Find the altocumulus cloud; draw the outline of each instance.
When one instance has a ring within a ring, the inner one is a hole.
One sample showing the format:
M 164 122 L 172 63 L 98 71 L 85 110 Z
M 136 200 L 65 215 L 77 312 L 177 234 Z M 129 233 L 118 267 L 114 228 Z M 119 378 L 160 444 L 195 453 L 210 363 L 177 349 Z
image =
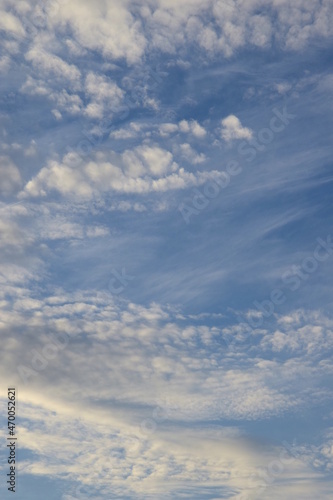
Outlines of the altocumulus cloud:
M 261 451 L 237 427 L 237 420 L 261 419 L 291 411 L 325 397 L 325 394 L 316 394 L 318 382 L 326 375 L 326 367 L 318 365 L 312 354 L 316 349 L 316 356 L 332 348 L 331 321 L 316 312 L 310 315 L 298 310 L 290 316 L 278 318 L 279 329 L 295 339 L 294 349 L 287 355 L 270 362 L 262 357 L 260 344 L 249 357 L 247 347 L 230 353 L 222 342 L 223 331 L 203 325 L 182 326 L 174 313 L 154 304 L 147 308 L 135 304 L 110 301 L 110 296 L 100 293 L 92 295 L 77 293 L 68 295 L 60 289 L 56 295 L 34 300 L 23 288 L 21 294 L 12 298 L 12 311 L 6 310 L 7 300 L 2 300 L 1 329 L 12 332 L 3 343 L 1 369 L 3 377 L 15 359 L 21 373 L 12 374 L 13 382 L 20 383 L 21 417 L 24 421 L 20 433 L 21 446 L 35 453 L 36 458 L 32 464 L 28 459 L 21 464 L 26 473 L 65 478 L 68 490 L 63 498 L 75 497 L 74 479 L 85 486 L 90 495 L 127 495 L 131 498 L 169 497 L 193 489 L 194 496 L 204 486 L 215 488 L 218 495 L 251 494 L 267 460 L 273 461 L 282 452 L 279 447 L 267 447 Z M 276 478 L 270 494 L 275 498 L 282 494 L 300 494 L 305 489 L 321 488 L 325 499 L 324 485 L 320 483 L 320 473 L 313 472 L 309 483 L 309 458 L 304 463 L 301 452 Z M 320 458 L 322 464 L 329 468 L 332 460 L 323 443 L 317 448 L 312 448 L 310 457 L 314 464 Z M 305 335 L 312 336 L 313 347 L 305 358 L 299 358 Z M 235 422 L 234 427 L 209 425 L 222 416 Z M 261 331 L 265 349 L 269 348 L 270 331 Z M 297 373 L 302 373 L 303 382 L 299 381 L 298 399 L 294 395 Z M 102 463 L 104 472 L 97 488 L 93 471 L 98 475 Z M 297 489 L 292 479 L 295 474 L 299 477 Z M 276 332 L 271 348 L 276 351 Z M 24 336 L 18 334 L 24 324 Z M 96 401 L 96 383 L 100 387 Z M 69 431 L 75 421 L 75 430 Z M 168 482 L 168 494 L 164 492 Z
M 295 264 L 309 263 L 318 238 L 330 234 L 332 144 L 326 132 L 331 129 L 332 75 L 329 52 L 333 31 L 333 1 L 245 0 L 151 0 L 147 2 L 112 0 L 55 0 L 51 2 L 2 0 L 0 7 L 2 89 L 0 139 L 0 284 L 1 380 L 18 386 L 21 496 L 67 500 L 83 498 L 172 499 L 330 499 L 332 490 L 332 326 L 330 297 L 333 268 L 329 256 L 302 276 L 301 286 L 285 288 L 285 301 L 253 312 L 253 304 L 266 304 L 287 270 L 294 270 L 291 279 L 304 271 Z M 199 214 L 186 226 L 176 207 L 194 199 Z M 108 286 L 111 276 L 135 276 L 118 296 Z M 252 318 L 251 336 L 242 318 Z M 3 444 L 7 438 L 4 427 L 0 432 Z

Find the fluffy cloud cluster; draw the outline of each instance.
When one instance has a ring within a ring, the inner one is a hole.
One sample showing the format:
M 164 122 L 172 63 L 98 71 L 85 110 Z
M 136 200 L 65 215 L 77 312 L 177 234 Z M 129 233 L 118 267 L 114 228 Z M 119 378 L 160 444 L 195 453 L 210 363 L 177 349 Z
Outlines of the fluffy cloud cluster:
M 12 383 L 20 384 L 21 446 L 34 453 L 34 458 L 24 460 L 21 465 L 26 473 L 52 476 L 65 479 L 63 499 L 71 500 L 77 493 L 73 480 L 95 498 L 103 497 L 111 491 L 134 498 L 167 498 L 183 495 L 187 498 L 196 498 L 215 487 L 217 498 L 224 492 L 236 498 L 256 498 L 258 483 L 262 486 L 262 469 L 277 461 L 281 464 L 277 475 L 266 483 L 263 498 L 277 498 L 283 494 L 297 499 L 308 498 L 304 492 L 320 487 L 325 499 L 325 486 L 316 484 L 321 475 L 312 470 L 309 483 L 309 460 L 329 468 L 332 461 L 328 440 L 317 448 L 297 448 L 297 455 L 288 454 L 288 467 L 280 460 L 283 445 L 265 448 L 247 440 L 236 427 L 209 425 L 218 418 L 235 419 L 261 419 L 300 407 L 313 401 L 319 377 L 325 376 L 328 367 L 318 365 L 309 358 L 299 358 L 299 352 L 271 362 L 264 358 L 260 349 L 241 348 L 236 352 L 228 352 L 219 329 L 176 319 L 179 315 L 156 304 L 144 307 L 131 303 L 118 302 L 105 293 L 78 292 L 67 294 L 60 289 L 42 299 L 17 288 L 15 294 L 2 290 L 0 331 L 2 336 L 1 376 L 5 376 L 10 367 L 17 366 L 18 372 L 12 376 Z M 331 326 L 328 319 L 317 314 L 307 315 L 303 312 L 297 328 L 302 328 L 305 324 L 315 332 L 317 323 L 325 330 Z M 294 389 L 299 372 L 302 376 L 296 400 Z M 280 327 L 294 324 L 282 316 L 279 320 Z M 101 489 L 94 490 L 96 476 Z
M 178 124 L 172 123 L 162 123 L 159 127 L 159 131 L 162 136 L 168 136 L 173 133 L 178 132 L 186 133 L 192 135 L 196 138 L 204 138 L 207 133 L 205 129 L 195 120 L 187 121 L 189 120 L 181 120 Z
M 89 72 L 86 78 L 85 85 L 86 93 L 91 100 L 86 109 L 87 116 L 91 118 L 102 118 L 103 116 L 105 106 L 109 107 L 112 106 L 118 106 L 122 99 L 124 92 L 113 82 L 102 76 L 97 75 L 92 72 Z
M 221 121 L 222 126 L 221 133 L 221 137 L 227 142 L 231 141 L 235 139 L 251 139 L 253 132 L 249 128 L 243 127 L 239 119 L 234 115 L 230 115 Z
M 146 307 L 131 303 L 121 305 L 107 293 L 78 292 L 70 296 L 59 289 L 55 295 L 40 299 L 34 297 L 24 289 L 14 294 L 4 286 L 0 330 L 4 332 L 10 330 L 14 336 L 3 343 L 2 358 L 3 374 L 10 365 L 20 367 L 15 377 L 29 386 L 35 384 L 45 387 L 63 385 L 70 373 L 71 383 L 61 394 L 68 394 L 84 383 L 86 399 L 94 398 L 95 384 L 98 379 L 100 399 L 112 398 L 116 403 L 137 405 L 136 412 L 127 417 L 133 423 L 145 416 L 147 408 L 153 408 L 162 393 L 174 409 L 169 417 L 192 421 L 217 418 L 250 419 L 265 418 L 288 411 L 325 396 L 316 392 L 317 382 L 327 376 L 330 363 L 316 364 L 316 357 L 332 347 L 331 322 L 325 317 L 303 313 L 303 319 L 297 329 L 289 325 L 282 330 L 289 338 L 301 336 L 305 329 L 312 334 L 311 347 L 301 358 L 302 345 L 269 362 L 263 355 L 269 347 L 268 339 L 273 338 L 270 352 L 276 352 L 275 334 L 262 330 L 263 342 L 250 351 L 245 343 L 238 344 L 237 349 L 228 348 L 223 329 L 177 320 L 172 312 L 156 304 Z M 62 347 L 50 348 L 50 338 L 61 341 Z M 295 379 L 295 373 L 301 373 L 307 384 Z M 24 332 L 20 339 L 16 339 L 14 332 Z
M 147 123 L 130 122 L 128 126 L 114 131 L 110 135 L 110 137 L 116 139 L 129 139 L 136 138 L 141 133 L 143 137 L 151 137 L 152 133 L 155 133 L 163 138 L 168 138 L 175 134 L 179 135 L 181 138 L 186 135 L 188 139 L 196 140 L 205 138 L 207 135 L 206 129 L 195 120 L 182 120 L 177 123 L 168 122 L 157 124 L 147 122 Z
M 222 178 L 222 173 L 217 171 L 191 173 L 182 168 L 174 161 L 172 153 L 157 146 L 142 145 L 130 150 L 124 151 L 121 155 L 96 153 L 94 161 L 82 162 L 76 153 L 69 153 L 64 157 L 62 162 L 52 161 L 38 173 L 36 177 L 27 183 L 21 196 L 45 196 L 47 192 L 54 190 L 66 196 L 77 196 L 89 199 L 96 193 L 116 192 L 121 193 L 139 193 L 162 192 L 200 185 L 213 177 L 217 179 Z M 193 152 L 187 148 L 184 153 Z
M 9 0 L 2 3 L 0 15 L 4 36 L 2 41 L 3 53 L 0 62 L 0 67 L 5 73 L 21 52 L 25 65 L 26 82 L 22 86 L 22 91 L 34 95 L 43 95 L 53 101 L 51 111 L 57 120 L 61 120 L 64 114 L 81 115 L 93 120 L 112 115 L 112 109 L 118 107 L 126 98 L 147 108 L 158 110 L 159 102 L 153 92 L 147 93 L 147 82 L 138 83 L 135 74 L 132 82 L 137 98 L 133 97 L 133 89 L 128 90 L 116 64 L 125 61 L 135 72 L 144 71 L 150 57 L 153 62 L 158 52 L 177 53 L 179 62 L 186 64 L 193 59 L 195 63 L 208 53 L 213 58 L 222 54 L 229 56 L 249 44 L 263 48 L 277 44 L 284 49 L 301 49 L 314 38 L 332 36 L 333 7 L 330 0 L 309 2 L 297 1 L 292 4 L 286 0 L 270 0 L 263 8 L 261 0 L 242 1 L 238 2 L 217 0 L 204 4 L 196 0 L 186 0 L 180 4 L 169 0 L 152 0 L 143 6 L 129 0 L 125 2 L 99 0 L 92 5 L 88 0 L 55 1 L 42 8 L 40 2 L 15 2 Z M 205 136 L 205 130 L 196 122 L 183 120 L 178 125 L 166 123 L 160 127 L 161 135 L 166 136 L 175 131 L 190 133 L 199 139 Z M 104 63 L 105 74 L 96 71 L 94 60 L 96 51 Z M 85 65 L 81 59 L 84 54 Z
M 291 3 L 287 0 L 271 0 L 263 5 L 262 0 L 228 0 L 214 0 L 205 4 L 197 0 L 186 0 L 180 3 L 172 0 L 152 0 L 143 5 L 127 0 L 127 2 L 99 0 L 92 5 L 88 0 L 72 0 L 68 2 L 59 0 L 50 3 L 43 10 L 38 2 L 28 5 L 24 2 L 8 1 L 2 5 L 1 17 L 1 27 L 8 35 L 27 37 L 33 35 L 35 42 L 41 30 L 47 27 L 52 32 L 61 31 L 66 26 L 70 27 L 74 37 L 70 44 L 65 39 L 66 46 L 74 54 L 80 54 L 87 50 L 100 52 L 106 59 L 114 59 L 124 58 L 130 64 L 140 62 L 147 51 L 156 49 L 165 52 L 174 53 L 178 50 L 184 52 L 184 45 L 194 43 L 202 49 L 212 55 L 222 53 L 228 57 L 237 50 L 250 44 L 256 47 L 266 48 L 277 42 L 284 49 L 298 50 L 315 37 L 328 37 L 332 35 L 332 17 L 333 9 L 331 0 L 307 2 L 297 0 Z M 58 69 L 63 68 L 70 78 L 77 79 L 76 70 L 49 55 L 49 62 L 46 55 L 38 51 L 39 65 L 52 70 L 55 63 Z M 37 64 L 36 47 L 31 47 L 28 53 L 28 58 Z
M 44 74 L 46 78 L 54 77 L 67 80 L 72 88 L 79 88 L 81 76 L 80 72 L 76 66 L 68 63 L 59 57 L 53 54 L 47 52 L 38 47 L 35 47 L 27 52 L 26 57 L 27 61 L 32 63 L 32 64 L 41 76 Z

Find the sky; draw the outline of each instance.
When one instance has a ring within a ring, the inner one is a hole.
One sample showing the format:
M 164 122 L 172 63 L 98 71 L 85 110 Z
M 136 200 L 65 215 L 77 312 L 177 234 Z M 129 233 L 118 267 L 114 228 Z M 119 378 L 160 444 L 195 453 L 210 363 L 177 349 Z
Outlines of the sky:
M 8 470 L 7 388 L 16 388 L 16 500 L 175 500 L 293 500 L 332 499 L 333 484 L 333 424 L 332 379 L 333 323 L 331 289 L 333 274 L 332 187 L 333 0 L 325 0 L 63 0 L 0 0 L 0 262 L 1 498 L 14 498 L 6 483 Z

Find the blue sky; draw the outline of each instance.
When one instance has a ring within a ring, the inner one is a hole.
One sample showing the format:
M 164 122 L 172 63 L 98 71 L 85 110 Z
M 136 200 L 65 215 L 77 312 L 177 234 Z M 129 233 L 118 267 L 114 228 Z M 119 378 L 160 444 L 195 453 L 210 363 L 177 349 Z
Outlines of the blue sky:
M 11 498 L 7 490 L 6 409 L 7 386 L 18 387 L 18 478 L 17 500 L 131 499 L 256 500 L 331 498 L 333 485 L 332 367 L 333 323 L 330 292 L 333 275 L 333 246 L 331 206 L 332 178 L 332 1 L 246 0 L 182 0 L 117 1 L 56 0 L 48 2 L 1 0 L 0 5 L 1 54 L 0 147 L 0 301 L 2 408 L 1 498 Z

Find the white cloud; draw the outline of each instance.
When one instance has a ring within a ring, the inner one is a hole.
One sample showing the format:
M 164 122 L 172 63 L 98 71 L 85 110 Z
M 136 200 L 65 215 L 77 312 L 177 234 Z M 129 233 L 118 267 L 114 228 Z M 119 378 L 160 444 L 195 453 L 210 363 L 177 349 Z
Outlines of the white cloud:
M 148 146 L 141 146 L 136 148 L 136 152 L 142 159 L 145 163 L 148 168 L 148 172 L 155 177 L 159 177 L 168 173 L 174 172 L 178 170 L 178 166 L 173 161 L 173 155 L 168 151 L 166 151 L 156 146 L 152 147 Z
M 62 119 L 62 115 L 59 110 L 55 109 L 54 110 L 53 108 L 52 113 L 56 119 L 56 120 L 60 120 Z
M 102 195 L 110 192 L 143 194 L 153 192 L 164 192 L 176 189 L 182 189 L 203 184 L 212 177 L 218 179 L 223 177 L 223 173 L 213 170 L 193 173 L 179 167 L 173 158 L 172 153 L 154 145 L 142 145 L 118 155 L 112 152 L 108 154 L 96 153 L 93 161 L 84 162 L 75 154 L 67 154 L 60 163 L 52 159 L 32 180 L 27 183 L 21 196 L 44 196 L 51 191 L 57 191 L 65 196 L 74 196 L 89 199 L 96 195 Z M 203 161 L 203 156 L 194 155 L 194 161 L 199 162 Z
M 5 195 L 6 196 L 12 194 L 18 190 L 21 186 L 22 182 L 20 172 L 18 168 L 8 156 L 0 156 L 0 191 L 1 195 Z
M 85 113 L 89 118 L 94 119 L 102 119 L 104 114 L 105 109 L 102 102 L 92 102 L 87 105 L 85 109 Z
M 24 30 L 22 25 L 19 19 L 11 13 L 1 9 L 0 14 L 0 28 L 3 30 L 12 34 L 21 36 L 24 34 Z
M 260 47 L 265 47 L 271 45 L 272 28 L 271 21 L 267 16 L 259 15 L 255 15 L 251 17 L 249 22 L 249 26 L 251 30 L 250 33 L 250 40 L 253 45 Z
M 20 91 L 31 95 L 47 95 L 50 93 L 50 89 L 47 88 L 43 80 L 37 80 L 33 78 L 30 76 L 28 76 L 26 81 L 21 87 Z
M 41 213 L 38 220 L 36 230 L 38 234 L 38 239 L 47 240 L 63 240 L 61 239 L 74 240 L 78 239 L 82 240 L 85 238 L 94 238 L 109 236 L 109 229 L 103 226 L 99 225 L 90 226 L 76 222 L 67 217 L 60 215 L 56 217 L 52 217 L 51 215 Z
M 166 137 L 173 133 L 178 131 L 178 126 L 177 124 L 169 123 L 164 123 L 159 126 L 159 131 L 161 136 L 165 136 Z
M 81 46 L 78 43 L 71 39 L 67 39 L 65 42 L 71 54 L 75 56 L 83 56 L 87 55 L 87 51 Z
M 251 139 L 253 133 L 251 129 L 243 127 L 239 119 L 234 115 L 230 115 L 221 121 L 222 127 L 221 132 L 221 136 L 224 140 L 228 142 L 235 139 Z
M 134 138 L 138 135 L 137 134 L 134 130 L 124 129 L 120 129 L 110 133 L 110 137 L 115 139 L 118 140 L 124 140 Z
M 25 188 L 26 193 L 32 196 L 46 196 L 46 189 L 57 190 L 65 195 L 71 195 L 76 194 L 85 197 L 90 197 L 92 194 L 92 189 L 87 181 L 83 177 L 81 172 L 65 164 L 59 164 L 55 161 L 50 161 L 48 167 L 44 167 L 34 179 L 28 182 Z
M 144 52 L 147 42 L 142 32 L 142 27 L 140 21 L 136 19 L 131 13 L 128 4 L 119 1 L 115 1 L 111 3 L 103 0 L 98 0 L 93 4 L 88 0 L 73 0 L 65 4 L 60 5 L 58 10 L 50 15 L 49 19 L 54 27 L 64 25 L 68 23 L 73 28 L 77 44 L 84 49 L 97 50 L 102 53 L 105 58 L 110 59 L 126 58 L 128 63 L 132 64 L 136 62 L 140 59 Z M 111 23 L 113 28 L 110 28 Z
M 34 26 L 37 17 L 46 26 L 52 35 L 67 25 L 71 27 L 74 35 L 73 39 L 65 38 L 64 43 L 72 55 L 80 57 L 88 50 L 98 51 L 105 58 L 111 60 L 125 58 L 128 64 L 132 65 L 143 61 L 144 56 L 150 49 L 175 54 L 180 50 L 183 57 L 184 47 L 196 44 L 213 56 L 221 53 L 227 57 L 248 44 L 263 48 L 270 47 L 274 43 L 287 50 L 300 50 L 315 37 L 332 37 L 332 18 L 333 8 L 331 0 L 307 2 L 297 0 L 291 4 L 285 0 L 269 0 L 265 14 L 257 14 L 262 5 L 261 0 L 234 1 L 214 0 L 206 5 L 197 0 L 188 0 L 178 3 L 171 0 L 158 0 L 154 6 L 139 6 L 130 0 L 126 3 L 115 0 L 111 3 L 104 0 L 97 0 L 93 5 L 87 0 L 75 0 L 53 4 L 43 11 L 39 6 L 33 9 L 29 5 L 8 0 L 7 12 L 1 11 L 1 27 L 9 33 L 21 36 L 25 34 L 23 26 L 32 25 L 37 32 L 37 38 L 41 36 L 40 30 Z M 45 61 L 37 67 L 58 73 L 61 66 L 50 54 L 50 62 Z M 67 78 L 73 79 L 72 68 L 61 65 Z M 33 47 L 30 51 L 38 51 L 40 58 L 45 59 L 39 48 Z M 207 14 L 211 20 L 210 25 L 206 23 Z M 112 22 L 113 29 L 109 30 Z M 11 13 L 8 7 L 12 7 Z
M 49 96 L 51 100 L 55 101 L 56 105 L 65 111 L 73 115 L 78 114 L 82 111 L 83 105 L 81 98 L 75 94 L 70 94 L 64 89 L 59 92 L 51 92 Z
M 151 124 L 149 123 L 134 122 L 130 122 L 129 126 L 123 127 L 125 128 L 118 129 L 110 133 L 110 138 L 118 140 L 118 139 L 122 140 L 135 138 L 139 136 L 143 138 L 144 137 L 151 137 Z
M 94 100 L 118 104 L 122 98 L 124 93 L 118 86 L 116 83 L 105 77 L 89 72 L 86 78 L 85 83 L 85 87 L 86 93 L 94 99 Z
M 182 156 L 187 159 L 186 160 L 195 165 L 198 164 L 202 163 L 206 161 L 206 156 L 202 153 L 198 154 L 190 145 L 190 144 L 185 143 L 180 145 L 180 149 Z
M 18 224 L 14 223 L 10 220 L 0 219 L 0 246 L 3 250 L 3 248 L 13 247 L 17 247 L 17 248 L 22 246 L 26 243 L 24 231 L 22 231 Z
M 328 319 L 323 319 L 322 316 L 315 313 L 310 314 L 300 310 L 286 316 L 280 317 L 278 321 L 279 327 L 276 331 L 269 335 L 264 336 L 261 343 L 262 347 L 266 349 L 271 349 L 276 352 L 301 352 L 306 354 L 312 356 L 331 350 L 333 346 L 333 322 Z M 306 324 L 306 321 L 310 321 L 311 324 Z
M 192 120 L 188 121 L 187 120 L 183 120 L 178 123 L 180 124 L 170 123 L 163 123 L 158 127 L 159 132 L 162 137 L 167 137 L 172 134 L 176 132 L 180 132 L 185 133 L 192 135 L 197 138 L 202 138 L 206 136 L 207 132 L 196 120 Z
M 58 294 L 58 303 L 53 303 L 55 296 L 46 298 L 36 304 L 33 315 L 26 314 L 31 310 L 31 296 L 25 292 L 17 298 L 13 298 L 12 310 L 2 309 L 1 315 L 7 331 L 18 331 L 23 324 L 26 334 L 14 352 L 8 350 L 7 344 L 3 342 L 1 370 L 5 373 L 8 366 L 21 364 L 36 371 L 29 378 L 29 387 L 35 384 L 50 387 L 64 383 L 63 366 L 71 367 L 71 390 L 75 392 L 84 383 L 86 399 L 93 398 L 95 393 L 95 378 L 100 379 L 99 390 L 100 399 L 112 399 L 115 403 L 136 405 L 136 413 L 127 416 L 127 421 L 134 424 L 146 414 L 147 407 L 153 408 L 159 395 L 163 395 L 176 410 L 170 415 L 170 419 L 181 419 L 188 422 L 207 419 L 214 420 L 219 418 L 238 419 L 255 419 L 278 415 L 313 402 L 314 397 L 319 399 L 323 396 L 316 393 L 319 380 L 327 374 L 327 367 L 318 365 L 316 360 L 299 358 L 299 352 L 289 354 L 288 358 L 268 361 L 260 356 L 260 349 L 252 351 L 240 344 L 236 351 L 228 351 L 221 339 L 219 328 L 188 324 L 183 326 L 167 311 L 156 303 L 146 307 L 131 303 L 120 305 L 107 293 L 77 293 L 66 296 L 63 292 Z M 47 369 L 38 370 L 33 358 L 34 348 L 41 352 L 49 341 L 46 333 L 60 336 L 67 332 L 69 345 L 47 362 Z M 87 232 L 94 237 L 105 234 L 103 228 L 88 228 Z M 59 230 L 66 232 L 66 223 L 59 221 Z M 303 374 L 298 385 L 295 381 L 295 373 Z M 61 237 L 51 227 L 52 239 Z M 87 351 L 86 339 L 94 340 Z M 71 343 L 75 336 L 75 352 L 71 348 Z M 71 394 L 69 388 L 61 394 Z M 327 321 L 322 317 L 321 326 Z M 68 226 L 71 235 L 74 229 Z M 112 375 L 112 385 L 108 380 Z
M 193 120 L 190 124 L 190 126 L 192 133 L 195 137 L 200 138 L 205 137 L 206 133 L 206 130 L 195 120 Z
M 201 138 L 205 137 L 206 133 L 205 129 L 195 120 L 188 121 L 186 120 L 182 120 L 179 124 L 179 130 L 184 133 L 190 133 L 196 137 Z
M 49 77 L 53 75 L 60 80 L 64 79 L 70 82 L 73 88 L 80 88 L 80 84 L 81 74 L 78 68 L 74 64 L 69 64 L 61 58 L 42 49 L 37 46 L 35 46 L 27 52 L 26 57 L 27 61 L 31 62 L 36 69 Z
M 67 92 L 67 90 L 63 89 L 59 91 L 51 88 L 46 84 L 44 80 L 39 79 L 37 80 L 29 76 L 28 76 L 26 82 L 21 87 L 20 91 L 24 94 L 45 96 L 54 103 L 62 110 L 67 113 L 74 115 L 80 114 L 84 109 L 83 103 L 79 95 Z M 62 116 L 59 110 L 51 110 L 57 120 Z
M 104 76 L 98 75 L 92 72 L 89 72 L 86 77 L 85 82 L 85 92 L 87 96 L 92 101 L 85 107 L 85 113 L 89 118 L 98 119 L 103 119 L 104 114 L 118 108 L 124 95 L 124 93 L 115 82 Z
M 47 86 L 43 80 L 39 79 L 37 80 L 29 76 L 28 76 L 26 81 L 21 87 L 20 91 L 25 94 L 34 95 L 46 96 L 52 101 L 61 109 L 69 114 L 76 115 L 81 113 L 83 109 L 83 103 L 79 95 L 75 94 L 68 93 L 67 90 L 63 89 L 59 91 L 51 89 Z M 59 110 L 51 110 L 57 120 L 61 118 L 61 114 Z
M 33 452 L 34 459 L 23 460 L 20 467 L 25 474 L 59 478 L 70 471 L 72 483 L 63 482 L 63 500 L 72 500 L 87 492 L 89 498 L 101 499 L 110 494 L 141 500 L 156 498 L 195 498 L 204 497 L 206 493 L 214 491 L 218 498 L 227 492 L 230 496 L 240 491 L 253 493 L 259 471 L 282 453 L 279 447 L 259 447 L 246 441 L 237 429 L 230 427 L 183 427 L 176 425 L 164 425 L 163 415 L 168 415 L 169 406 L 158 408 L 156 430 L 138 439 L 135 427 L 122 420 L 120 412 L 86 408 L 75 400 L 66 409 L 66 402 L 50 398 L 43 391 L 37 399 L 32 391 L 23 390 L 20 395 L 22 420 L 20 435 L 21 446 Z M 298 476 L 299 483 L 304 481 L 311 490 L 320 480 L 319 474 L 313 474 L 311 480 L 305 479 L 310 469 L 299 460 L 288 457 L 288 467 L 283 470 L 278 479 L 274 478 L 275 488 L 281 484 L 287 493 L 293 477 Z M 75 483 L 82 486 L 77 490 Z

